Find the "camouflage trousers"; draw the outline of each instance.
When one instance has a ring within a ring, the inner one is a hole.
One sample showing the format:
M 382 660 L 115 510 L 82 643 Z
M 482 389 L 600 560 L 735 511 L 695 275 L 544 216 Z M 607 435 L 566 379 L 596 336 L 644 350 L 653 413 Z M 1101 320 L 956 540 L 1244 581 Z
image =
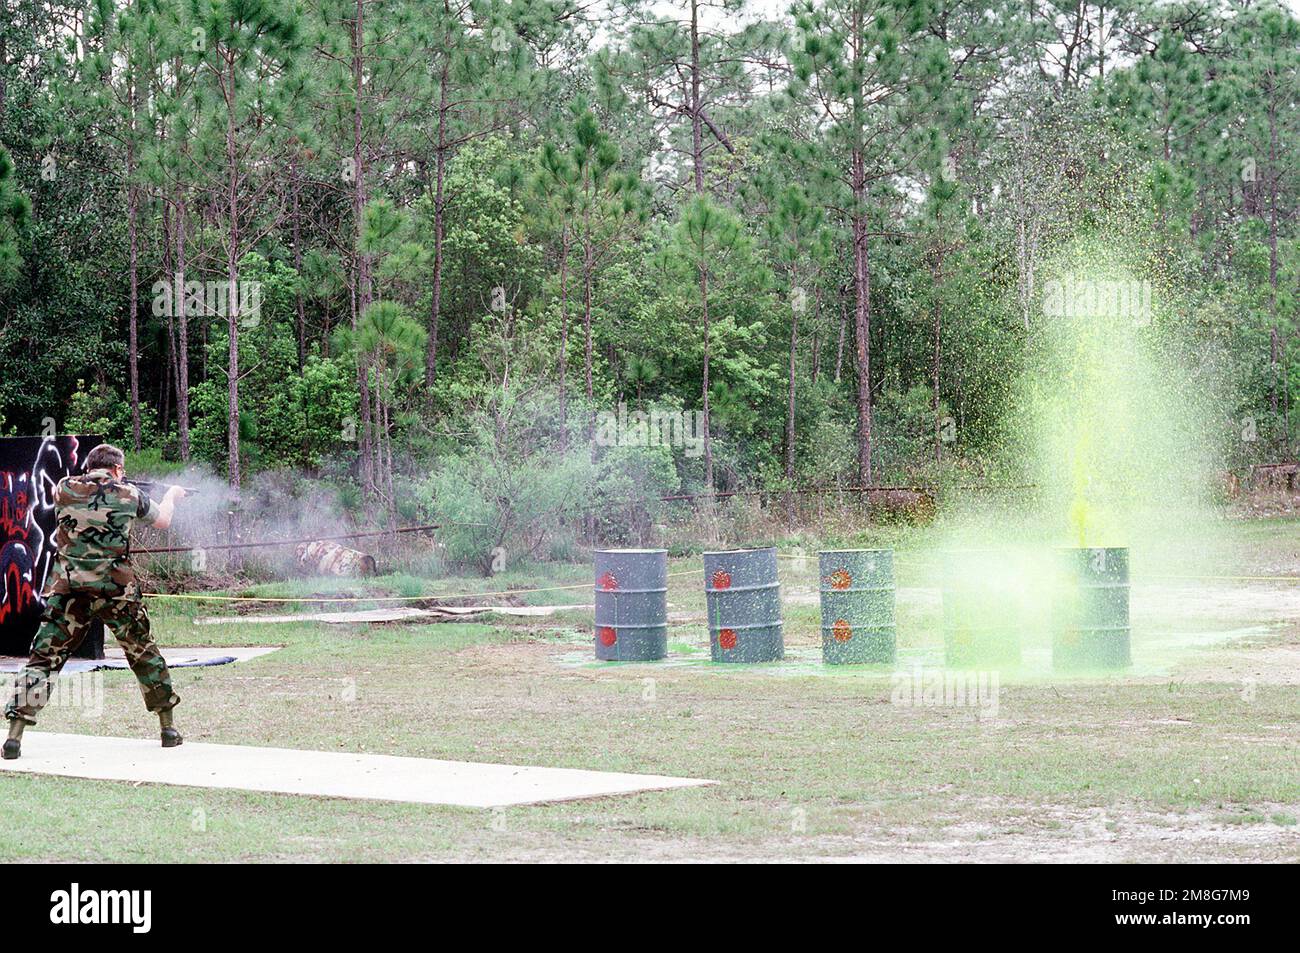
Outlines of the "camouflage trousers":
M 150 636 L 150 624 L 143 601 L 136 595 L 73 591 L 69 593 L 54 593 L 49 596 L 39 629 L 32 642 L 30 658 L 19 675 L 4 710 L 6 719 L 20 718 L 28 724 L 35 724 L 36 716 L 49 700 L 50 683 L 82 641 L 95 618 L 101 619 L 124 649 L 127 661 L 138 681 L 148 710 L 153 712 L 170 711 L 180 700 L 173 690 L 169 670 L 156 644 Z

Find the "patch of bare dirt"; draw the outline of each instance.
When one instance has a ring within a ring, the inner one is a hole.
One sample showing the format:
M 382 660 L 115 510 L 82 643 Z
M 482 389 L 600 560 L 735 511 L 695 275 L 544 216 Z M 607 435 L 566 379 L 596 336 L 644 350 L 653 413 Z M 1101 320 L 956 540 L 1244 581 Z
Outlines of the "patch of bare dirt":
M 1207 812 L 1156 812 L 1130 808 L 1098 808 L 1092 809 L 1034 808 L 1030 818 L 1004 821 L 963 821 L 944 828 L 941 837 L 927 831 L 894 830 L 884 835 L 862 835 L 808 860 L 837 860 L 911 862 L 966 862 L 1123 863 L 1279 862 L 1300 859 L 1300 832 L 1295 824 L 1279 824 L 1267 819 L 1251 822 L 1235 821 Z M 1259 810 L 1263 817 L 1277 812 L 1293 816 L 1295 809 L 1271 805 Z
M 1163 812 L 1132 808 L 1080 809 L 1019 805 L 1010 810 L 1001 802 L 989 801 L 977 813 L 993 813 L 991 818 L 953 822 L 938 829 L 900 826 L 874 828 L 847 835 L 819 835 L 814 831 L 729 843 L 650 830 L 619 828 L 594 841 L 520 833 L 485 856 L 478 850 L 460 859 L 527 862 L 563 860 L 570 862 L 861 862 L 884 863 L 1153 863 L 1292 862 L 1300 860 L 1300 826 L 1272 821 L 1270 813 L 1295 817 L 1295 806 L 1266 805 L 1253 810 L 1254 821 L 1229 812 Z
M 1174 667 L 1172 672 L 1177 679 L 1194 682 L 1229 682 L 1239 684 L 1242 699 L 1248 701 L 1265 686 L 1300 686 L 1300 637 L 1292 633 L 1281 637 L 1281 642 L 1271 645 L 1238 648 L 1233 646 L 1187 656 Z

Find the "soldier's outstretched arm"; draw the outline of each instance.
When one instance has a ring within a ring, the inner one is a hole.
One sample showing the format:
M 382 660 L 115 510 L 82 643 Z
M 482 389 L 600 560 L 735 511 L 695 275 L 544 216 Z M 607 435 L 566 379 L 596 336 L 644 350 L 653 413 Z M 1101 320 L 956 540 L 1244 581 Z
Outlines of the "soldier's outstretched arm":
M 174 515 L 175 503 L 187 495 L 183 487 L 173 485 L 169 487 L 159 506 L 159 514 L 152 524 L 159 529 L 167 529 L 171 524 Z

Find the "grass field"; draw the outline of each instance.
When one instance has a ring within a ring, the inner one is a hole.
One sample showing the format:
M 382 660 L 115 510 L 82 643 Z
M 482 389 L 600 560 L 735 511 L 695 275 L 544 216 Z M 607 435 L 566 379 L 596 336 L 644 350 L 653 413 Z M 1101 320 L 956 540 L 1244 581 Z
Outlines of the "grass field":
M 1300 853 L 1300 582 L 1145 579 L 1134 570 L 1134 670 L 1122 676 L 1066 679 L 1037 668 L 1001 674 L 996 712 L 968 706 L 896 704 L 890 670 L 828 670 L 820 665 L 815 561 L 782 563 L 789 661 L 778 666 L 726 667 L 708 664 L 698 557 L 673 560 L 670 595 L 670 662 L 598 666 L 590 657 L 591 610 L 567 610 L 547 618 L 448 624 L 325 625 L 321 623 L 196 625 L 193 618 L 234 611 L 228 606 L 163 599 L 150 603 L 155 630 L 164 646 L 282 644 L 276 653 L 233 666 L 177 670 L 178 722 L 189 740 L 670 774 L 718 779 L 716 787 L 493 811 L 483 811 L 26 776 L 0 776 L 0 858 L 75 861 L 755 860 L 849 858 L 876 860 L 1295 861 Z M 899 547 L 899 668 L 938 660 L 938 597 L 923 556 L 927 531 L 891 530 L 883 542 Z M 1300 520 L 1235 521 L 1216 528 L 1216 558 L 1229 574 L 1300 575 Z M 590 569 L 584 564 L 479 579 L 379 578 L 364 591 L 430 595 L 576 584 L 582 587 L 512 597 L 529 605 L 588 602 Z M 52 705 L 36 729 L 150 737 L 156 729 L 128 672 L 108 672 L 102 717 Z M 260 596 L 362 592 L 359 584 L 308 580 L 257 587 Z M 305 603 L 255 607 L 277 614 L 307 607 Z

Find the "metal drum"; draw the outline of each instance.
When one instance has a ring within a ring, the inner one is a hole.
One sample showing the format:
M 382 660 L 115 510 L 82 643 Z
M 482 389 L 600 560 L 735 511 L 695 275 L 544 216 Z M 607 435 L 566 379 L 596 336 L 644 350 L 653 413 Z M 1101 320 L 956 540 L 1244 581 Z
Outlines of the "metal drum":
M 1011 583 L 1017 576 L 1013 554 L 992 550 L 962 550 L 945 552 L 943 562 L 942 614 L 946 666 L 957 668 L 1019 665 L 1021 658 L 1019 628 L 1021 623 L 1019 599 Z
M 662 659 L 667 655 L 667 550 L 625 550 L 595 551 L 595 653 L 597 659 L 609 661 L 650 661 Z
M 1083 548 L 1062 551 L 1063 589 L 1054 604 L 1053 647 L 1053 665 L 1056 670 L 1069 671 L 1125 668 L 1131 665 L 1129 597 L 1129 551 L 1125 548 Z
M 896 657 L 895 598 L 892 550 L 842 550 L 820 552 L 819 559 L 823 661 L 828 664 L 892 663 Z
M 704 553 L 705 586 L 712 661 L 752 663 L 776 661 L 784 658 L 784 648 L 776 549 L 762 549 Z

